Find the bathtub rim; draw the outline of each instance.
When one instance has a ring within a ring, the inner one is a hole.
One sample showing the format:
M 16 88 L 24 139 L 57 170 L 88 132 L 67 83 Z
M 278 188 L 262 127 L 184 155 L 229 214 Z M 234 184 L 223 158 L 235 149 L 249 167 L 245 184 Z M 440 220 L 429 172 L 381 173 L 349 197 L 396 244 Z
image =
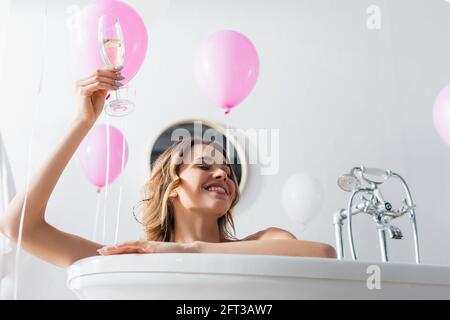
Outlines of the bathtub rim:
M 67 268 L 68 277 L 67 284 L 77 278 L 89 275 L 123 273 L 133 273 L 141 275 L 147 273 L 173 273 L 196 274 L 229 275 L 240 275 L 278 277 L 311 278 L 327 280 L 366 281 L 371 274 L 367 272 L 367 268 L 374 265 L 379 267 L 382 282 L 436 285 L 450 286 L 450 266 L 423 264 L 411 264 L 375 261 L 360 261 L 319 258 L 282 256 L 231 254 L 179 253 L 162 253 L 158 254 L 129 254 L 106 256 L 98 256 L 88 257 L 77 261 Z M 233 264 L 229 263 L 232 258 Z

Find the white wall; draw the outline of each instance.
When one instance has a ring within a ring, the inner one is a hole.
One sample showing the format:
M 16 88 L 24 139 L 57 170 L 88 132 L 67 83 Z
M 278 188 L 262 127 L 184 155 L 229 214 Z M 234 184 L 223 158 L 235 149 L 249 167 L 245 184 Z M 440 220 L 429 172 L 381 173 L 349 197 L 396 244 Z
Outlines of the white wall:
M 417 207 L 419 233 L 423 263 L 450 265 L 450 246 L 450 204 L 447 195 L 450 190 L 450 150 L 439 138 L 432 124 L 432 107 L 437 94 L 450 80 L 450 43 L 446 41 L 450 23 L 450 4 L 444 1 L 400 0 L 396 1 L 334 0 L 296 1 L 179 0 L 168 3 L 134 0 L 148 26 L 150 45 L 147 60 L 133 83 L 137 90 L 137 111 L 128 118 L 129 161 L 123 179 L 125 191 L 119 241 L 134 239 L 142 235 L 130 212 L 141 196 L 141 188 L 148 175 L 147 160 L 151 141 L 163 127 L 179 119 L 198 117 L 240 128 L 280 129 L 280 172 L 275 176 L 260 176 L 258 166 L 251 166 L 249 184 L 235 213 L 238 238 L 270 225 L 287 229 L 302 239 L 335 243 L 331 215 L 346 204 L 348 195 L 337 187 L 336 179 L 354 166 L 361 165 L 390 169 L 402 175 L 409 184 Z M 64 133 L 75 113 L 74 74 L 68 44 L 67 8 L 86 1 L 49 1 L 48 44 L 42 48 L 43 1 L 15 0 L 13 4 L 5 71 L 0 80 L 2 102 L 0 124 L 18 188 L 25 188 L 27 168 L 27 151 L 32 125 L 36 126 L 31 165 L 32 170 L 45 159 Z M 227 117 L 204 96 L 197 87 L 192 74 L 193 54 L 198 45 L 211 33 L 222 29 L 234 29 L 247 35 L 257 47 L 261 61 L 260 77 L 251 95 Z M 47 220 L 62 230 L 91 238 L 96 202 L 95 190 L 83 176 L 77 162 L 73 158 L 57 185 L 48 207 Z M 318 178 L 324 187 L 325 201 L 319 216 L 303 231 L 283 213 L 280 190 L 287 178 L 296 171 L 306 171 Z M 18 297 L 31 299 L 76 298 L 65 286 L 65 271 L 32 258 L 22 268 Z M 356 245 L 361 259 L 379 261 L 379 252 L 375 227 L 367 216 L 354 218 Z M 393 261 L 413 262 L 413 245 L 410 227 L 405 217 L 395 223 L 404 231 L 405 239 L 388 242 Z M 113 184 L 109 190 L 107 243 L 112 242 L 119 184 Z M 381 30 L 368 30 L 366 9 L 372 3 L 381 7 L 382 21 Z M 45 78 L 38 116 L 34 115 L 41 54 L 44 48 L 46 57 Z M 384 195 L 395 204 L 400 204 L 400 195 L 393 191 L 394 196 Z M 123 118 L 112 123 L 123 129 Z M 158 6 L 157 15 L 151 6 Z

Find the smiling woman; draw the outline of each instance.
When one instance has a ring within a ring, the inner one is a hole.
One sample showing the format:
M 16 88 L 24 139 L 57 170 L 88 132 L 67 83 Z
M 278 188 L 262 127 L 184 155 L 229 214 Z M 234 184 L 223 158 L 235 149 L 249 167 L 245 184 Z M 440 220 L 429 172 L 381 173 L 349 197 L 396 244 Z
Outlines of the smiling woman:
M 229 238 L 231 234 L 229 228 L 235 230 L 230 212 L 239 199 L 239 190 L 234 172 L 217 145 L 212 142 L 199 139 L 183 139 L 169 147 L 155 162 L 151 176 L 145 187 L 145 197 L 142 223 L 148 240 L 164 241 L 187 242 L 203 239 L 207 241 L 216 242 Z
M 19 239 L 19 228 L 23 207 L 27 218 L 23 220 L 22 248 L 48 262 L 67 268 L 76 261 L 89 256 L 132 253 L 226 253 L 328 257 L 335 257 L 334 249 L 327 244 L 297 240 L 285 230 L 270 228 L 241 240 L 236 239 L 232 211 L 240 196 L 239 185 L 232 165 L 228 161 L 223 147 L 216 141 L 192 138 L 180 139 L 164 151 L 155 161 L 151 175 L 145 186 L 144 210 L 142 220 L 146 238 L 140 241 L 133 241 L 109 247 L 59 230 L 47 223 L 45 215 L 50 196 L 63 171 L 86 135 L 93 126 L 103 109 L 107 92 L 118 89 L 114 85 L 121 76 L 119 70 L 107 66 L 96 71 L 88 77 L 77 82 L 80 105 L 79 111 L 72 125 L 54 152 L 31 179 L 29 189 L 18 192 L 7 208 L 6 213 L 0 217 L 0 231 L 16 243 Z
M 102 248 L 99 253 L 103 255 L 126 253 L 168 253 L 180 252 L 203 253 L 239 253 L 273 255 L 336 257 L 334 248 L 326 244 L 297 240 L 295 236 L 287 231 L 277 228 L 268 228 L 240 240 L 236 238 L 232 214 L 232 210 L 239 200 L 240 194 L 236 177 L 220 145 L 208 140 L 194 138 L 180 140 L 165 150 L 155 161 L 151 177 L 145 186 L 145 198 L 142 202 L 144 207 L 142 222 L 147 238 L 142 241 L 132 241 L 119 245 Z

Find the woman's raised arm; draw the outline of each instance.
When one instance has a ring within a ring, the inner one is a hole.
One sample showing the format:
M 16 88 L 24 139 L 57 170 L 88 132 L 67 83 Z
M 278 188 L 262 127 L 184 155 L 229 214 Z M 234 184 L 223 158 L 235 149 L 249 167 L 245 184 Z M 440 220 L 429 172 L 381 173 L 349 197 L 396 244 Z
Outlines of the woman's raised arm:
M 121 78 L 117 70 L 110 68 L 106 68 L 97 71 L 92 75 L 77 82 L 77 87 L 79 95 L 79 111 L 68 131 L 50 156 L 37 171 L 30 181 L 25 211 L 22 236 L 22 247 L 30 253 L 58 266 L 66 267 L 79 259 L 89 256 L 97 255 L 96 250 L 103 245 L 60 231 L 48 224 L 45 219 L 45 212 L 48 201 L 64 169 L 83 139 L 92 127 L 102 111 L 108 90 L 117 90 L 116 80 Z M 13 241 L 17 243 L 22 209 L 25 199 L 25 189 L 17 194 L 8 207 L 5 213 L 0 219 L 0 231 Z

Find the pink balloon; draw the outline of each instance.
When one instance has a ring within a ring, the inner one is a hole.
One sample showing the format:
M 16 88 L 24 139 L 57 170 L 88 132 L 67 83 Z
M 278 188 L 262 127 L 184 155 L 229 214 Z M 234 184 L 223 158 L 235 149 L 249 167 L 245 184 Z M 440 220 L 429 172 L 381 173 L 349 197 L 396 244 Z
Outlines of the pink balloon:
M 259 72 L 259 60 L 257 52 L 251 41 L 239 32 L 228 30 L 224 30 L 212 34 L 200 47 L 197 53 L 194 66 L 197 81 L 202 91 L 217 105 L 225 109 L 226 113 L 245 99 L 255 86 Z
M 125 152 L 123 168 L 126 164 L 128 159 L 128 145 L 126 139 L 118 129 L 112 126 L 109 126 L 110 141 L 109 168 L 109 177 L 107 177 L 107 125 L 97 125 L 91 130 L 82 142 L 78 150 L 78 158 L 84 173 L 90 182 L 95 186 L 99 188 L 104 187 L 108 180 L 108 185 L 111 183 L 120 175 L 122 167 L 123 143 L 125 140 Z
M 75 49 L 82 68 L 85 75 L 88 75 L 95 70 L 105 66 L 100 54 L 98 39 L 98 23 L 101 16 L 105 16 L 105 27 L 112 27 L 117 18 L 121 24 L 125 45 L 124 65 L 121 72 L 125 79 L 121 81 L 124 84 L 128 83 L 137 73 L 142 65 L 146 55 L 148 44 L 148 38 L 146 26 L 137 12 L 129 5 L 120 1 L 114 0 L 97 0 L 84 8 L 81 13 L 80 20 L 80 26 L 77 30 L 76 45 Z
M 450 85 L 448 85 L 440 91 L 435 101 L 433 112 L 433 118 L 435 127 L 438 133 L 445 143 L 450 146 Z

